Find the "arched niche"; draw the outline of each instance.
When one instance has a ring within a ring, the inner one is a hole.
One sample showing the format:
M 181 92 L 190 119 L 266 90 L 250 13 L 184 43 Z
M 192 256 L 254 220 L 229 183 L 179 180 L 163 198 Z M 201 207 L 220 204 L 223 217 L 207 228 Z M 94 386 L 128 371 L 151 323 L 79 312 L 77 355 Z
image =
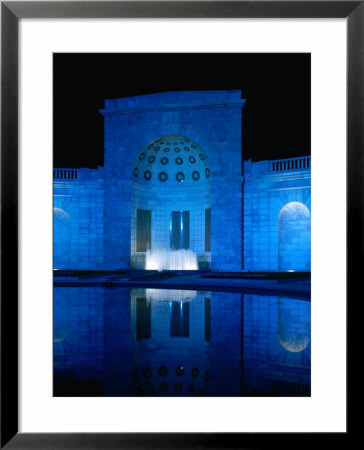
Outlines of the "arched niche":
M 159 137 L 146 144 L 136 155 L 131 173 L 132 184 L 131 191 L 131 266 L 138 269 L 153 268 L 146 265 L 146 256 L 148 251 L 162 255 L 171 250 L 192 252 L 197 256 L 198 268 L 207 268 L 211 264 L 211 170 L 207 154 L 201 146 L 185 136 L 173 135 Z
M 55 207 L 53 211 L 53 237 L 54 235 L 53 244 L 53 264 L 54 268 L 61 269 L 69 269 L 71 265 L 71 221 L 70 217 L 67 212 L 60 208 Z
M 279 259 L 278 264 L 279 270 L 284 271 L 292 270 L 299 271 L 311 271 L 311 216 L 307 206 L 300 202 L 289 202 L 280 210 L 278 221 L 278 239 L 279 243 L 278 254 Z

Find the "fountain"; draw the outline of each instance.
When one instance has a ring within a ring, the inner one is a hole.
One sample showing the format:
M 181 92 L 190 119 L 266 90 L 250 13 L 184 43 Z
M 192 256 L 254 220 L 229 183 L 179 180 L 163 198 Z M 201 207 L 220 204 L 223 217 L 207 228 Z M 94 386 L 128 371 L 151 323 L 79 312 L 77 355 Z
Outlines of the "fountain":
M 197 256 L 192 250 L 188 249 L 189 250 L 183 249 L 175 250 L 164 248 L 159 248 L 161 249 L 149 250 L 146 253 L 146 270 L 198 270 Z

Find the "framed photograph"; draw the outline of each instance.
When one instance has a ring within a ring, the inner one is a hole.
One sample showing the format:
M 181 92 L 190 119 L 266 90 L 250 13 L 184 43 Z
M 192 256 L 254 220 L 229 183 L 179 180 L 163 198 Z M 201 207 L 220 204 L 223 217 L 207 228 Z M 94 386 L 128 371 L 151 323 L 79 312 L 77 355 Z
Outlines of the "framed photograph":
M 327 436 L 348 440 L 347 381 L 347 301 L 361 270 L 361 157 L 362 127 L 361 30 L 364 12 L 361 2 L 61 2 L 2 2 L 2 173 L 2 346 L 2 446 L 13 448 L 142 448 L 150 446 L 175 448 L 204 447 L 260 447 L 278 439 L 291 446 L 299 434 L 303 441 Z

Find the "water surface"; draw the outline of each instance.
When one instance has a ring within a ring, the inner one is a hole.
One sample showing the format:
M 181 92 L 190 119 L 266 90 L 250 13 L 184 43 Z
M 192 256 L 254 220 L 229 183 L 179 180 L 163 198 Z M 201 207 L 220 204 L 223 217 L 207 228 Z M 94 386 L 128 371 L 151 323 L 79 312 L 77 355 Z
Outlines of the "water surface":
M 310 302 L 286 297 L 203 291 L 90 287 L 55 287 L 54 292 L 54 396 L 310 396 Z

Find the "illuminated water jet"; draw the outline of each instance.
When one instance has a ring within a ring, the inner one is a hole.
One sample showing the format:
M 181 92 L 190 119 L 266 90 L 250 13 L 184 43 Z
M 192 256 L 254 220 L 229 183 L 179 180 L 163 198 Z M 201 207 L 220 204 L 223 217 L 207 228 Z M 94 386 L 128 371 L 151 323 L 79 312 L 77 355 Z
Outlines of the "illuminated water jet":
M 146 270 L 198 270 L 197 256 L 192 250 L 188 249 L 189 250 L 182 249 L 176 250 L 161 248 L 162 249 L 148 250 L 146 253 Z

